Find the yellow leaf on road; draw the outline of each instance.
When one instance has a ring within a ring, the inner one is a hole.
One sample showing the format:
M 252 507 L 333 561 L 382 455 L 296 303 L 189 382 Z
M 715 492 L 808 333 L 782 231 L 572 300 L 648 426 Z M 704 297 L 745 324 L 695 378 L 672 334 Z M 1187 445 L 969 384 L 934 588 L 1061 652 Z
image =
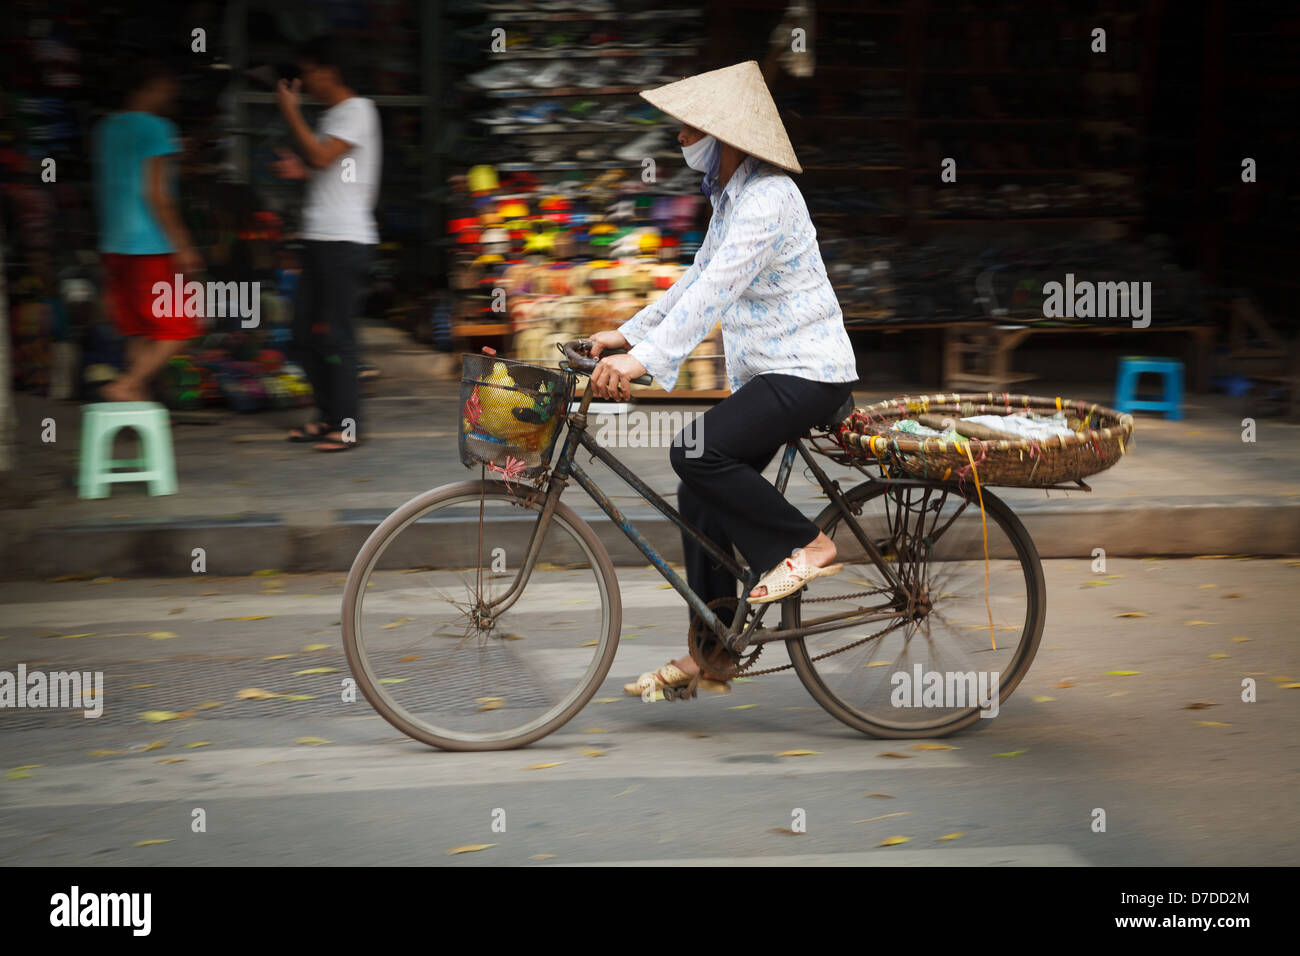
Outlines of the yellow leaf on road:
M 541 854 L 536 854 L 530 857 L 530 859 L 537 860 L 544 860 L 556 858 L 556 854 L 545 853 Z
M 892 836 L 884 840 L 877 844 L 878 847 L 884 847 L 898 845 L 908 842 L 913 838 L 905 836 Z
M 109 749 L 97 749 L 88 752 L 89 755 L 93 757 L 101 757 L 117 755 L 123 755 L 129 753 L 128 751 Z
M 797 750 L 789 750 L 778 753 L 776 756 L 781 757 L 792 757 L 799 756 L 818 755 L 820 752 L 808 750 Z
M 1142 672 L 1130 670 L 1112 670 L 1105 673 L 1109 676 L 1132 676 L 1140 674 Z
M 398 659 L 398 662 L 409 662 L 421 659 L 421 655 L 408 655 Z
M 184 745 L 185 749 L 194 749 L 212 745 L 210 741 L 196 741 Z
M 611 697 L 605 697 L 601 698 L 597 698 L 594 702 L 600 704 L 611 703 L 620 701 L 623 698 Z
M 949 841 L 959 839 L 964 836 L 964 832 L 956 832 L 952 833 L 946 834 L 937 839 L 941 841 Z
M 274 577 L 279 576 L 283 573 L 277 569 L 261 569 L 253 572 L 253 576 L 260 577 Z
M 599 641 L 595 640 L 591 640 L 578 645 L 580 647 L 589 647 L 598 645 Z
M 598 727 L 593 727 L 582 730 L 583 733 L 592 734 L 603 734 L 609 732 L 606 728 Z
M 141 752 L 148 752 L 164 748 L 170 742 L 169 738 L 168 740 L 155 741 L 143 747 Z
M 1036 703 L 1051 702 L 1057 700 L 1054 697 L 1042 695 L 1038 695 L 1031 697 L 1031 700 Z
M 920 743 L 912 746 L 910 749 L 917 750 L 936 751 L 955 750 L 960 748 L 952 745 L 929 743 Z
M 171 757 L 162 758 L 157 762 L 165 764 L 171 764 L 181 762 L 185 762 L 187 758 L 171 756 Z
M 583 748 L 581 752 L 584 756 L 591 757 L 601 757 L 606 755 L 607 751 L 602 749 L 589 747 L 587 748 Z
M 406 616 L 395 620 L 387 624 L 383 625 L 381 629 L 393 629 L 402 626 L 403 624 L 408 623 L 414 619 Z
M 198 705 L 198 710 L 206 710 L 216 708 L 222 706 L 222 703 L 218 701 L 206 701 Z
M 318 746 L 332 743 L 332 741 L 322 738 L 314 736 L 301 737 L 296 739 L 295 743 L 303 745 Z
M 378 680 L 381 685 L 391 685 L 405 683 L 412 679 L 409 678 L 382 678 Z
M 754 704 L 744 704 L 742 705 L 736 705 L 728 707 L 728 709 L 733 710 L 745 710 L 753 708 L 759 705 Z
M 1149 616 L 1147 612 L 1133 611 L 1132 611 L 1115 614 L 1115 618 L 1143 618 Z
M 158 640 L 173 639 L 179 637 L 176 633 L 168 631 L 159 631 L 149 633 L 148 636 L 151 639 Z
M 320 643 L 316 643 L 302 646 L 302 651 L 307 652 L 311 652 L 323 650 L 330 648 L 333 645 Z
M 1183 622 L 1188 626 L 1212 626 L 1214 622 L 1203 621 L 1199 620 L 1190 620 Z
M 306 669 L 294 672 L 294 676 L 314 675 L 336 673 L 340 672 L 339 668 L 325 667 Z
M 1217 706 L 1217 703 L 1213 702 L 1195 702 L 1182 709 L 1191 709 L 1193 710 L 1206 709 L 1213 706 Z
M 895 752 L 883 752 L 877 755 L 876 757 L 902 759 L 910 759 L 912 755 Z
M 173 711 L 155 710 L 140 713 L 138 718 L 150 722 L 163 722 L 178 719 L 182 714 Z
M 471 844 L 453 848 L 447 851 L 447 855 L 455 855 L 467 853 L 478 852 L 494 846 L 497 844 Z
M 538 763 L 529 765 L 523 768 L 526 770 L 536 770 L 547 769 L 561 764 L 561 761 L 554 762 Z
M 255 687 L 242 689 L 236 693 L 236 699 L 248 699 L 257 700 L 272 699 L 280 697 L 280 694 L 271 692 Z
M 1028 751 L 1022 750 L 994 754 L 993 756 L 1003 758 L 1012 758 L 1024 755 Z
M 1231 724 L 1226 722 L 1212 721 L 1193 721 L 1194 725 L 1208 727 L 1218 727 L 1231 726 Z
M 479 711 L 488 711 L 500 708 L 505 704 L 504 700 L 496 699 L 492 700 L 486 700 L 476 709 Z
M 218 620 L 227 621 L 252 621 L 269 619 L 271 615 L 251 615 L 247 616 L 243 616 L 222 618 Z
M 1226 653 L 1219 652 L 1217 653 L 1211 653 L 1209 656 L 1210 659 L 1226 659 L 1230 657 L 1230 655 Z
M 1230 638 L 1233 643 L 1241 643 L 1250 642 L 1251 638 L 1240 636 Z
M 151 839 L 147 840 L 138 841 L 133 845 L 136 847 L 141 847 L 159 845 L 174 841 L 171 839 Z
M 61 635 L 61 639 L 77 639 L 94 636 L 96 632 L 87 632 L 83 633 L 78 633 L 65 635 Z
M 263 660 L 268 661 L 272 661 L 292 658 L 296 655 L 289 653 L 280 654 L 264 657 Z

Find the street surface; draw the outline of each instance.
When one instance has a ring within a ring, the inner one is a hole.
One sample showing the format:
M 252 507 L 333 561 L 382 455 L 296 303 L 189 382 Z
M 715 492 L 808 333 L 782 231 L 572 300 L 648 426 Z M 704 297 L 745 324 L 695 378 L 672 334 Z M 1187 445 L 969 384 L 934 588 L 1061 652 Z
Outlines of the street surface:
M 71 710 L 0 709 L 0 861 L 9 865 L 517 864 L 730 862 L 898 865 L 1294 865 L 1300 861 L 1300 648 L 1295 621 L 1300 560 L 1211 558 L 1111 560 L 1103 575 L 1083 560 L 1047 560 L 1048 620 L 1037 661 L 998 717 L 940 742 L 890 741 L 865 738 L 822 712 L 791 672 L 734 684 L 730 694 L 651 703 L 622 694 L 622 683 L 684 651 L 685 606 L 649 569 L 621 567 L 625 638 L 598 698 L 560 731 L 523 750 L 474 754 L 441 752 L 407 739 L 378 717 L 365 701 L 339 702 L 340 679 L 348 676 L 339 627 L 342 574 L 6 583 L 0 586 L 0 669 L 104 671 L 104 716 L 90 720 Z M 1257 702 L 1241 702 L 1243 678 L 1255 681 Z M 786 660 L 783 647 L 765 650 L 764 667 Z M 250 687 L 288 696 L 240 700 Z M 1105 832 L 1093 832 L 1097 808 L 1105 811 Z M 200 807 L 207 832 L 191 829 Z

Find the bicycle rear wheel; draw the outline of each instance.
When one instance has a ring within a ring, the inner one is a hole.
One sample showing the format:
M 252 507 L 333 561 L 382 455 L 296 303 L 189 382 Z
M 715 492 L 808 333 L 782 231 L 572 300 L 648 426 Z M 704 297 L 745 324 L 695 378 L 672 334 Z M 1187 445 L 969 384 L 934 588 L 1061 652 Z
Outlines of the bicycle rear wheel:
M 347 578 L 341 622 L 349 665 L 366 698 L 389 723 L 415 739 L 443 749 L 473 751 L 516 748 L 537 740 L 565 724 L 589 701 L 606 676 L 615 655 L 621 624 L 621 601 L 614 567 L 595 533 L 570 507 L 557 503 L 530 575 L 509 607 L 495 614 L 488 606 L 516 586 L 545 498 L 530 503 L 498 481 L 468 481 L 428 491 L 403 505 L 378 526 L 361 549 Z
M 946 484 L 896 485 L 873 481 L 855 487 L 844 496 L 859 526 L 918 600 L 910 616 L 811 635 L 787 643 L 795 670 L 813 697 L 832 715 L 859 731 L 882 738 L 920 738 L 949 735 L 997 712 L 1027 672 L 1039 645 L 1045 619 L 1046 593 L 1039 555 L 1023 525 L 1006 505 L 987 490 L 983 491 L 984 521 L 973 488 L 964 493 Z M 815 521 L 834 541 L 846 568 L 837 576 L 815 580 L 783 605 L 783 627 L 863 606 L 883 606 L 892 600 L 892 590 L 832 503 Z M 986 605 L 985 526 L 988 552 Z

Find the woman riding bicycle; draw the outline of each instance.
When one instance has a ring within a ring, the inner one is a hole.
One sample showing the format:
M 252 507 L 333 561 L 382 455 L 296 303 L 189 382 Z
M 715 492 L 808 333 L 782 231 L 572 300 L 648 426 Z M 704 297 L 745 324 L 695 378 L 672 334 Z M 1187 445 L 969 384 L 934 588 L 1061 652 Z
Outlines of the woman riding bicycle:
M 751 568 L 766 570 L 748 597 L 751 604 L 782 600 L 816 577 L 837 573 L 835 544 L 761 475 L 781 447 L 828 420 L 851 396 L 857 373 L 853 352 L 804 201 L 788 172 L 802 172 L 757 63 L 750 61 L 642 92 L 642 98 L 682 123 L 678 137 L 687 165 L 705 174 L 703 190 L 714 206 L 709 228 L 691 267 L 660 297 L 619 328 L 592 335 L 592 356 L 620 348 L 629 352 L 602 358 L 590 377 L 596 397 L 628 398 L 630 380 L 648 373 L 671 391 L 682 362 L 717 323 L 721 324 L 731 395 L 690 426 L 700 441 L 688 442 L 679 434 L 669 453 L 679 479 L 678 508 L 685 519 L 725 549 L 736 547 Z M 736 595 L 736 577 L 714 564 L 692 537 L 682 534 L 688 585 L 707 602 Z M 688 654 L 624 686 L 629 693 L 687 684 L 700 670 Z

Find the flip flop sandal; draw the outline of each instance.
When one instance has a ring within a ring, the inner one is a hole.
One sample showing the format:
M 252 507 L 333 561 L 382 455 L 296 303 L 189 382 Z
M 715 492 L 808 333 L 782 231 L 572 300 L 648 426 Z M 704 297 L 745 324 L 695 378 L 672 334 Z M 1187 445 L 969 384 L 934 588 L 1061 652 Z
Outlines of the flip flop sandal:
M 322 421 L 313 421 L 292 429 L 290 435 L 285 440 L 297 443 L 320 442 L 323 435 L 329 432 L 329 423 Z M 314 433 L 310 430 L 317 426 L 320 430 Z
M 815 567 L 808 564 L 805 552 L 800 548 L 794 551 L 792 555 L 766 574 L 755 584 L 754 589 L 765 586 L 767 593 L 762 597 L 748 599 L 750 604 L 764 604 L 782 600 L 804 587 L 810 580 L 836 574 L 843 569 L 843 563 L 832 564 L 824 567 Z

